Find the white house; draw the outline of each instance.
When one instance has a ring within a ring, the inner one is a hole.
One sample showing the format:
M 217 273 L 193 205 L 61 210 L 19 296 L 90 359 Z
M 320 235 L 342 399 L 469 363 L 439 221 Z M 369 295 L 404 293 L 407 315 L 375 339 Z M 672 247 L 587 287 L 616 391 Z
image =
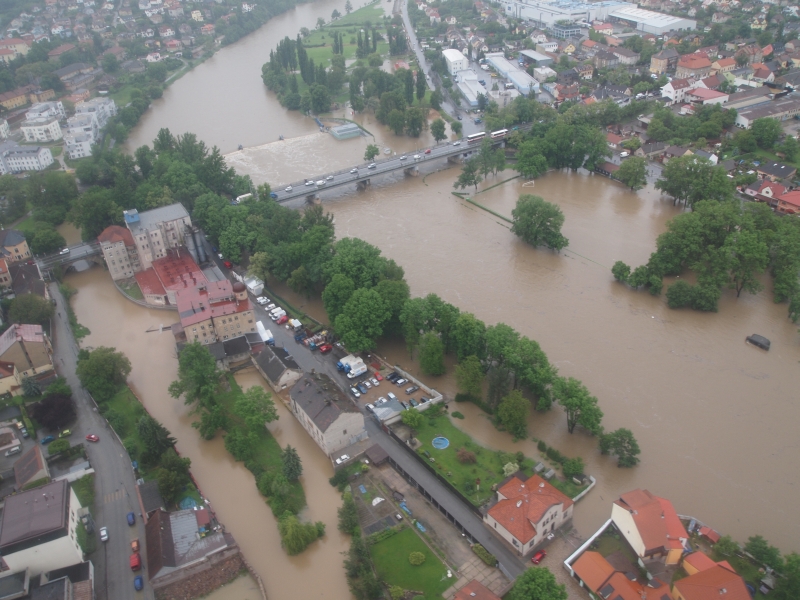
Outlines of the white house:
M 364 424 L 364 417 L 342 393 L 334 382 L 324 374 L 306 374 L 295 383 L 290 394 L 292 412 L 321 449 L 329 456 L 346 447 L 368 437 Z
M 674 104 L 682 102 L 686 93 L 701 85 L 701 80 L 689 79 L 674 79 L 661 88 L 662 96 L 670 99 L 670 104 Z
M 0 139 L 7 139 L 10 133 L 9 125 L 6 119 L 0 119 Z
M 97 120 L 98 126 L 101 129 L 106 126 L 109 119 L 117 114 L 117 107 L 113 99 L 106 97 L 97 97 L 90 100 L 80 102 L 75 105 L 75 111 L 76 115 L 87 114 L 94 114 Z
M 82 526 L 77 515 L 81 505 L 65 479 L 10 496 L 6 499 L 0 528 L 0 551 L 3 563 L 10 572 L 22 572 L 27 569 L 31 577 L 53 570 L 68 567 L 83 561 L 83 554 L 77 541 L 77 527 Z
M 498 502 L 488 510 L 484 517 L 484 522 L 510 544 L 521 555 L 525 555 L 544 539 L 547 535 L 560 527 L 572 517 L 573 501 L 537 474 L 523 481 L 521 473 L 517 473 L 497 490 Z
M 94 144 L 95 140 L 89 133 L 70 133 L 64 136 L 65 145 L 65 149 L 70 159 L 74 160 L 90 156 L 92 152 L 91 148 Z
M 447 69 L 450 75 L 454 75 L 459 71 L 469 70 L 469 61 L 461 52 L 455 49 L 447 49 L 442 52 L 447 65 Z
M 36 170 L 36 171 L 45 169 L 55 161 L 49 148 L 37 146 L 20 146 L 13 142 L 6 142 L 0 146 L 0 175 L 25 171 Z
M 66 119 L 66 114 L 62 102 L 58 101 L 53 101 L 49 102 L 42 102 L 34 104 L 26 111 L 26 119 L 28 120 L 52 118 L 61 119 Z
M 557 72 L 550 68 L 545 66 L 546 67 L 538 67 L 534 68 L 533 73 L 533 78 L 542 83 L 551 77 L 557 77 Z
M 63 135 L 60 125 L 57 119 L 53 117 L 47 118 L 27 119 L 21 123 L 21 128 L 26 142 L 48 142 L 62 139 Z
M 99 133 L 99 125 L 97 120 L 96 113 L 80 113 L 67 119 L 67 134 L 86 134 L 90 136 L 92 142 L 97 140 Z

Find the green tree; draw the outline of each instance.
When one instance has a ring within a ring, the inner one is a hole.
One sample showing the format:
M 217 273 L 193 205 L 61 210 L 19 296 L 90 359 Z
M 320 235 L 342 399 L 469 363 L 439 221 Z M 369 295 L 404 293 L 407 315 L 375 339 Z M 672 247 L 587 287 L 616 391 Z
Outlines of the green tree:
M 352 10 L 353 8 L 351 3 L 350 0 L 347 0 L 345 4 L 345 10 L 348 15 Z
M 460 361 L 471 355 L 482 356 L 485 352 L 485 339 L 486 327 L 483 321 L 479 320 L 472 313 L 461 313 L 456 319 L 453 327 L 452 336 L 456 354 Z
M 567 378 L 560 377 L 554 383 L 553 392 L 557 402 L 561 404 L 566 413 L 569 434 L 573 432 L 576 425 L 580 425 L 594 435 L 602 431 L 601 424 L 603 413 L 597 403 L 597 399 L 591 395 L 586 387 L 579 381 L 571 377 Z
M 463 124 L 459 121 L 454 121 L 450 123 L 450 127 L 451 131 L 455 136 L 460 137 L 462 133 L 463 129 Z M 438 93 L 437 91 L 433 93 Z M 433 95 L 432 98 L 433 100 Z
M 760 148 L 770 150 L 774 146 L 781 134 L 782 130 L 780 122 L 770 118 L 760 118 L 753 121 L 750 130 L 756 142 Z
M 122 224 L 122 208 L 116 203 L 113 190 L 96 187 L 92 187 L 72 202 L 72 209 L 69 214 L 70 221 L 81 230 L 81 236 L 84 241 L 93 240 L 109 225 Z
M 617 261 L 612 267 L 611 271 L 613 276 L 616 280 L 621 282 L 626 283 L 631 273 L 631 269 L 629 265 L 621 261 Z
M 375 157 L 379 155 L 380 151 L 377 145 L 369 144 L 366 149 L 364 156 L 365 162 L 371 162 Z
M 70 446 L 69 440 L 65 438 L 61 438 L 54 441 L 48 446 L 48 454 L 51 456 L 69 450 Z
M 482 398 L 482 388 L 485 375 L 480 361 L 476 355 L 471 355 L 460 361 L 455 370 L 456 382 L 459 390 L 467 396 L 478 399 Z
M 124 385 L 131 370 L 131 363 L 123 353 L 117 352 L 114 348 L 101 346 L 90 352 L 83 350 L 79 353 L 76 372 L 83 386 L 100 402 L 107 401 Z
M 445 132 L 445 122 L 442 118 L 438 118 L 432 122 L 430 127 L 431 133 L 437 143 L 441 142 L 442 140 L 446 139 L 447 136 Z
M 52 303 L 40 296 L 33 294 L 27 293 L 16 297 L 11 302 L 10 308 L 8 310 L 8 317 L 11 323 L 18 324 L 37 324 L 44 325 L 51 319 L 54 313 L 54 309 Z
M 355 285 L 351 279 L 345 275 L 337 272 L 333 277 L 324 290 L 322 296 L 323 304 L 329 319 L 329 323 L 334 323 L 355 291 Z
M 144 414 L 137 423 L 137 433 L 142 443 L 143 448 L 142 461 L 147 465 L 151 466 L 157 463 L 164 452 L 174 447 L 176 440 L 164 426 L 148 414 Z
M 351 493 L 347 492 L 343 494 L 343 502 L 341 507 L 337 510 L 338 518 L 338 528 L 340 532 L 353 535 L 356 535 L 357 528 L 359 527 L 359 521 L 357 509 Z
M 279 418 L 276 408 L 270 394 L 262 386 L 252 386 L 246 390 L 244 394 L 235 401 L 233 411 L 245 424 L 249 429 L 254 430 L 260 429 L 265 427 L 267 423 L 273 422 Z
M 559 207 L 554 204 L 547 202 L 542 197 L 531 195 L 521 195 L 518 200 L 515 208 L 512 212 L 513 220 L 511 231 L 533 246 L 545 245 L 549 248 L 559 251 L 568 245 L 568 240 L 561 233 L 561 227 L 564 221 L 564 216 Z
M 405 129 L 406 125 L 406 116 L 405 112 L 398 109 L 392 109 L 387 116 L 387 124 L 392 131 L 397 135 L 401 135 Z
M 176 399 L 183 395 L 185 404 L 210 409 L 217 403 L 217 396 L 220 380 L 222 374 L 218 369 L 214 358 L 206 346 L 197 341 L 186 345 L 179 355 L 178 379 L 169 385 L 169 394 Z
M 335 328 L 337 332 L 348 351 L 356 353 L 373 349 L 377 340 L 383 333 L 384 327 L 390 318 L 391 313 L 386 303 L 377 291 L 373 289 L 360 288 L 354 291 L 352 295 L 342 309 L 341 313 L 336 317 Z
M 435 333 L 429 332 L 423 336 L 420 345 L 419 361 L 422 372 L 427 375 L 437 376 L 445 373 L 444 350 L 444 346 L 439 336 Z
M 646 159 L 639 157 L 632 157 L 622 162 L 619 169 L 615 174 L 615 178 L 628 187 L 633 191 L 643 188 L 647 184 L 646 173 Z
M 415 107 L 407 109 L 405 116 L 405 127 L 407 135 L 418 138 L 422 131 L 427 128 L 427 111 L 419 107 Z
M 599 447 L 602 454 L 613 454 L 618 457 L 618 467 L 634 467 L 639 461 L 638 456 L 640 453 L 640 448 L 633 434 L 629 429 L 621 428 L 612 432 L 604 434 L 600 437 Z
M 423 420 L 423 415 L 418 411 L 414 409 L 410 409 L 402 412 L 401 415 L 401 421 L 413 430 L 418 430 L 422 424 Z
M 406 281 L 402 279 L 398 280 L 394 279 L 385 279 L 380 281 L 374 288 L 384 301 L 389 309 L 391 315 L 384 327 L 384 335 L 391 335 L 400 336 L 403 332 L 403 326 L 400 320 L 400 316 L 404 307 L 410 296 L 410 290 Z
M 415 89 L 417 101 L 421 103 L 424 98 L 427 88 L 425 77 L 421 69 L 418 69 L 415 80 L 416 90 Z
M 296 449 L 288 445 L 281 452 L 282 473 L 289 482 L 297 481 L 302 474 L 303 469 L 301 461 Z
M 783 568 L 783 573 L 784 577 L 777 579 L 777 584 L 773 593 L 776 600 L 792 600 L 800 597 L 800 555 L 794 552 L 785 557 L 785 564 Z
M 465 161 L 463 165 L 462 170 L 454 184 L 454 188 L 458 188 L 463 189 L 472 185 L 477 191 L 477 186 L 482 180 L 482 179 L 479 173 L 479 164 L 477 158 L 472 158 Z
M 42 226 L 37 227 L 29 244 L 31 252 L 35 255 L 52 253 L 65 247 L 66 242 L 62 235 L 55 230 L 51 225 L 47 224 Z
M 514 167 L 515 170 L 519 171 L 522 176 L 528 179 L 533 179 L 545 173 L 548 168 L 547 160 L 540 150 L 538 143 L 534 140 L 530 140 L 522 143 L 519 148 L 517 154 L 517 161 Z
M 558 584 L 553 574 L 547 568 L 541 567 L 534 567 L 528 569 L 518 577 L 513 587 L 506 598 L 506 600 L 567 600 L 568 596 L 564 585 Z
M 321 114 L 329 111 L 331 106 L 331 95 L 326 85 L 316 84 L 310 89 L 311 99 L 311 106 L 314 113 Z
M 713 548 L 713 555 L 716 560 L 726 560 L 732 557 L 740 551 L 739 544 L 732 539 L 730 535 L 725 535 L 720 538 Z
M 733 196 L 734 184 L 722 167 L 715 166 L 705 159 L 690 155 L 671 159 L 662 170 L 662 177 L 656 182 L 655 187 L 674 198 L 674 205 L 682 201 L 687 206 L 692 206 L 700 200 L 717 200 L 721 202 L 731 200 Z
M 727 237 L 721 251 L 725 263 L 730 276 L 729 287 L 736 290 L 738 298 L 743 289 L 753 294 L 758 293 L 763 287 L 757 276 L 765 270 L 769 260 L 767 244 L 762 241 L 758 233 L 744 230 L 733 233 Z
M 744 550 L 753 556 L 759 562 L 767 565 L 779 571 L 783 568 L 783 560 L 779 549 L 771 545 L 760 535 L 749 537 L 747 542 L 744 546 Z
M 433 109 L 438 111 L 441 107 L 441 103 L 443 99 L 441 92 L 436 89 L 432 91 L 429 100 L 430 104 Z
M 324 535 L 325 524 L 321 522 L 313 523 L 301 523 L 298 518 L 290 512 L 286 512 L 279 520 L 279 531 L 281 535 L 282 544 L 288 555 L 295 555 L 300 553 L 306 549 L 313 541 Z
M 565 477 L 572 477 L 576 475 L 582 474 L 584 470 L 584 463 L 582 457 L 577 457 L 575 458 L 569 459 L 564 462 L 562 468 Z
M 175 505 L 180 498 L 186 483 L 181 481 L 179 476 L 176 472 L 165 469 L 157 469 L 157 479 L 158 489 L 161 496 L 168 505 Z
M 524 439 L 527 435 L 527 419 L 530 408 L 530 402 L 522 396 L 521 391 L 514 390 L 503 399 L 498 406 L 497 415 L 498 423 L 507 431 L 513 435 L 515 440 Z
M 25 397 L 30 398 L 41 396 L 42 392 L 39 382 L 37 380 L 27 376 L 24 376 L 21 383 L 21 388 Z

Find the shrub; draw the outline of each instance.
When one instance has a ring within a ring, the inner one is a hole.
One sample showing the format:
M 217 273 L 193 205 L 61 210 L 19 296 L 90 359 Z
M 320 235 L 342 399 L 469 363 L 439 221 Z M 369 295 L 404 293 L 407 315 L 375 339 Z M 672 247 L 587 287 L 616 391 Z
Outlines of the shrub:
M 399 523 L 399 525 L 379 531 L 367 537 L 367 545 L 373 545 L 385 540 L 391 537 L 403 529 L 403 525 Z
M 504 465 L 503 470 L 504 476 L 508 477 L 519 470 L 519 465 L 513 462 L 509 462 Z
M 523 452 L 519 451 L 515 453 L 515 456 L 516 462 L 520 465 L 522 465 L 525 459 L 525 456 Z
M 563 466 L 563 472 L 566 477 L 572 477 L 579 474 L 582 474 L 584 469 L 584 465 L 583 461 L 581 457 L 577 457 L 564 461 Z
M 424 563 L 426 559 L 425 555 L 421 552 L 415 551 L 410 553 L 409 558 L 409 562 L 414 566 L 418 566 Z
M 391 595 L 392 600 L 402 600 L 405 594 L 405 590 L 398 586 L 390 586 L 389 591 L 390 597 Z
M 460 419 L 465 419 L 464 415 L 460 412 L 459 411 L 455 411 L 451 413 L 451 415 L 452 417 Z
M 554 461 L 559 463 L 563 463 L 568 458 L 561 454 L 558 450 L 552 447 L 548 447 L 546 453 L 547 457 Z
M 65 451 L 70 448 L 70 442 L 66 439 L 62 438 L 52 442 L 48 447 L 48 454 L 51 456 Z
M 484 562 L 488 565 L 492 567 L 496 565 L 497 561 L 496 557 L 486 550 L 482 545 L 478 544 L 474 544 L 472 547 L 473 552 Z
M 541 440 L 540 440 L 537 445 L 537 449 L 541 452 L 546 453 L 548 448 L 545 442 Z
M 469 451 L 465 448 L 460 448 L 457 452 L 457 459 L 463 464 L 473 464 L 477 461 L 475 454 Z

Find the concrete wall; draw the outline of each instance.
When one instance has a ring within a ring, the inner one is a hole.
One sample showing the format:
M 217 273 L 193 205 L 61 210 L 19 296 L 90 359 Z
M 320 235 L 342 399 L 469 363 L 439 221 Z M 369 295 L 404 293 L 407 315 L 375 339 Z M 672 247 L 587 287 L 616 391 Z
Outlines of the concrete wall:
M 324 443 L 323 450 L 329 455 L 352 444 L 354 435 L 357 437 L 365 431 L 364 426 L 364 416 L 359 412 L 344 412 L 328 427 L 323 436 Z

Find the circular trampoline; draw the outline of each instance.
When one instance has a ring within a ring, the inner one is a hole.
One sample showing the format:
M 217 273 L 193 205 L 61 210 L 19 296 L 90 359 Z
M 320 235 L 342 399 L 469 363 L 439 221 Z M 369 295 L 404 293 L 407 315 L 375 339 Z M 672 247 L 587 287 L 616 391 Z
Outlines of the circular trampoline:
M 440 436 L 433 439 L 432 442 L 433 447 L 437 449 L 446 449 L 449 445 L 449 439 Z

